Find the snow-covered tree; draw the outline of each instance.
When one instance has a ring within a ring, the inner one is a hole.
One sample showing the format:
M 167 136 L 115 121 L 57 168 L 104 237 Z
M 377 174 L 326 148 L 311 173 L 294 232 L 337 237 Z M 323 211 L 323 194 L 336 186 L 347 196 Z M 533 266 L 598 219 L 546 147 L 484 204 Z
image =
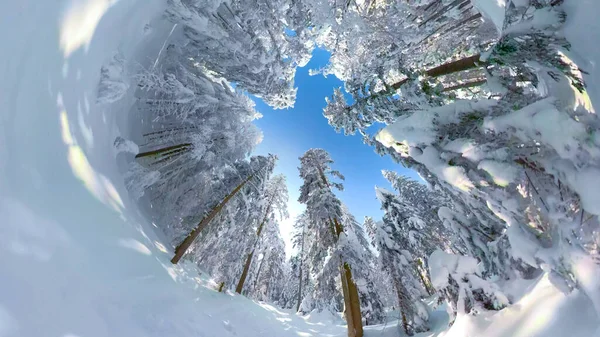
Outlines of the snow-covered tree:
M 258 217 L 251 217 L 257 226 L 255 238 L 247 255 L 246 262 L 236 288 L 236 292 L 241 293 L 243 289 L 256 248 L 260 244 L 261 238 L 263 231 L 268 232 L 267 239 L 273 245 L 273 251 L 269 253 L 269 257 L 273 256 L 277 256 L 275 245 L 279 243 L 277 239 L 282 240 L 278 231 L 274 231 L 271 227 L 278 226 L 275 222 L 275 216 L 279 214 L 279 218 L 288 218 L 287 208 L 288 194 L 285 177 L 282 175 L 277 175 L 265 182 L 265 186 L 261 190 L 260 196 L 256 202 L 258 209 L 257 213 Z M 271 266 L 268 266 L 270 271 Z
M 341 298 L 344 302 L 344 309 L 350 335 L 361 336 L 363 331 L 358 288 L 352 272 L 354 267 L 349 263 L 356 251 L 356 245 L 353 241 L 356 237 L 351 231 L 352 224 L 348 225 L 342 222 L 343 210 L 341 202 L 333 192 L 332 188 L 343 189 L 342 185 L 332 180 L 332 177 L 344 178 L 340 173 L 329 166 L 334 162 L 324 149 L 309 149 L 300 159 L 301 165 L 299 169 L 303 184 L 300 189 L 299 201 L 305 204 L 308 221 L 308 230 L 313 232 L 313 239 L 307 247 L 307 259 L 311 267 L 310 273 L 314 285 L 304 298 L 301 305 L 301 311 L 306 312 L 314 309 L 321 310 L 327 309 L 333 312 L 342 311 Z M 340 276 L 342 295 L 340 299 L 336 277 L 338 272 Z
M 414 237 L 417 233 L 414 223 L 410 221 L 410 213 L 404 209 L 395 194 L 377 187 L 376 192 L 385 213 L 382 223 L 375 223 L 375 228 L 372 232 L 374 243 L 379 252 L 382 263 L 395 287 L 403 328 L 408 335 L 428 330 L 427 324 L 428 314 L 420 299 L 427 295 L 426 285 L 422 283 L 423 275 L 419 276 L 420 271 L 416 267 L 415 255 L 420 254 L 419 245 L 414 242 L 419 239 Z
M 197 0 L 170 0 L 166 13 L 171 20 L 183 26 L 183 31 L 187 40 L 186 51 L 195 64 L 201 65 L 219 74 L 231 82 L 259 97 L 275 108 L 285 108 L 294 105 L 296 91 L 293 84 L 296 67 L 305 64 L 312 49 L 307 34 L 286 34 L 285 18 L 292 13 L 298 15 L 298 11 L 293 11 L 289 2 L 281 0 L 223 1 Z

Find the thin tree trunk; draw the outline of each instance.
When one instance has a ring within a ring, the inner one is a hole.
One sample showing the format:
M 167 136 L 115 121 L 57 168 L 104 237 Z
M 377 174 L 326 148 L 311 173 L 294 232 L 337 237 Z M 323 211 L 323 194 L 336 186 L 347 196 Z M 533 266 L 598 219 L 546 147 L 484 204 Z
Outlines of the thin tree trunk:
M 250 266 L 252 258 L 256 248 L 256 245 L 260 237 L 263 228 L 268 216 L 270 212 L 271 205 L 273 200 L 273 196 L 270 201 L 264 217 L 262 221 L 257 229 L 255 242 L 254 242 L 251 253 L 249 254 L 241 277 L 236 288 L 236 292 L 241 294 L 247 275 L 249 266 Z
M 392 264 L 391 269 L 392 267 L 392 276 L 397 296 L 398 302 L 398 306 L 401 317 L 403 328 L 407 335 L 412 336 L 412 331 L 410 331 L 407 317 L 406 316 L 406 311 L 405 309 L 407 304 L 405 302 L 404 295 L 405 293 L 403 285 L 400 282 L 398 274 L 396 267 Z
M 141 158 L 149 156 L 158 155 L 160 155 L 170 151 L 177 150 L 181 151 L 182 150 L 186 150 L 193 145 L 190 143 L 183 143 L 185 144 L 181 144 L 167 147 L 151 151 L 139 153 L 134 157 L 137 158 Z
M 254 249 L 248 256 L 245 265 L 241 276 L 236 288 L 236 292 L 240 294 L 241 294 L 243 287 L 244 283 L 246 279 L 251 262 L 253 254 L 254 254 Z
M 430 21 L 438 19 L 440 17 L 453 7 L 463 2 L 468 2 L 471 0 L 465 0 L 467 1 L 461 0 L 455 0 L 455 1 L 446 6 L 443 7 L 437 11 L 431 16 L 419 24 L 419 28 L 424 25 L 428 23 Z
M 470 69 L 478 67 L 482 63 L 480 60 L 481 55 L 479 53 L 468 57 L 446 63 L 436 67 L 430 69 L 426 71 L 426 74 L 431 77 L 436 77 Z
M 420 271 L 420 270 L 417 269 L 417 273 L 425 289 L 428 294 L 428 295 L 432 295 L 433 293 L 430 288 L 427 282 Z
M 426 75 L 430 77 L 437 77 L 478 67 L 480 65 L 485 63 L 479 60 L 481 55 L 479 53 L 468 57 L 446 63 L 430 69 L 425 72 Z M 408 81 L 408 78 L 402 80 L 391 85 L 392 89 L 398 89 L 404 84 Z
M 297 311 L 298 313 L 301 302 L 302 296 L 302 288 L 303 274 L 302 269 L 303 265 L 304 249 L 304 241 L 305 227 L 306 227 L 304 224 L 302 234 L 302 238 L 300 254 L 299 278 L 298 293 L 297 304 L 296 313 Z
M 261 262 L 258 269 L 254 285 L 253 289 L 254 288 L 255 290 L 258 284 L 258 280 L 261 273 L 262 268 L 265 258 L 265 256 L 264 255 L 262 260 L 261 258 Z
M 237 194 L 244 186 L 247 182 L 251 180 L 255 175 L 255 173 L 248 175 L 248 178 L 240 183 L 231 193 L 224 198 L 222 202 L 217 205 L 198 225 L 183 241 L 181 244 L 176 247 L 174 256 L 171 260 L 172 264 L 177 264 L 191 245 L 196 238 L 200 233 L 208 224 L 221 210 L 228 202 L 231 198 Z

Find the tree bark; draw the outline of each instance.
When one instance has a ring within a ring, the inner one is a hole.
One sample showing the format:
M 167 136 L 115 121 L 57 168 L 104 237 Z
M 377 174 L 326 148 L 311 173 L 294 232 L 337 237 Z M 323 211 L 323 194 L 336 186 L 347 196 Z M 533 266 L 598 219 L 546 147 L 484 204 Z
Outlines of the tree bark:
M 354 316 L 352 313 L 352 306 L 349 293 L 349 288 L 347 276 L 344 270 L 342 263 L 340 265 L 340 276 L 342 285 L 342 289 L 344 301 L 344 312 L 347 323 L 347 327 L 348 337 L 356 337 L 356 333 L 354 320 Z
M 430 77 L 437 77 L 478 67 L 479 65 L 486 64 L 478 59 L 482 56 L 478 53 L 469 57 L 449 62 L 430 69 L 426 70 L 425 74 Z M 402 80 L 391 85 L 392 88 L 397 90 L 404 84 L 408 81 L 408 78 Z
M 251 262 L 253 254 L 254 254 L 254 249 L 248 256 L 245 265 L 241 276 L 236 288 L 236 293 L 241 294 L 243 287 L 244 283 L 246 279 Z
M 266 256 L 263 256 L 263 260 L 262 258 L 257 272 L 257 273 L 254 284 L 253 289 L 257 289 L 256 288 L 258 284 L 258 280 L 260 276 L 262 269 L 262 267 L 264 263 Z
M 362 320 L 360 308 L 360 299 L 358 293 L 358 288 L 353 280 L 351 271 L 350 267 L 348 263 L 344 263 L 344 272 L 348 290 L 349 301 L 350 309 L 350 313 L 352 317 L 352 330 L 351 327 L 350 322 L 348 322 L 348 337 L 362 337 L 364 333 L 362 325 Z M 346 315 L 348 318 L 348 313 Z
M 397 294 L 399 313 L 400 312 L 403 328 L 407 335 L 412 336 L 412 331 L 410 331 L 408 322 L 405 311 L 406 305 L 404 298 L 404 290 L 402 285 L 400 282 L 398 274 L 395 267 L 392 263 L 392 277 L 394 282 L 394 286 Z
M 255 173 L 248 175 L 248 178 L 240 183 L 231 193 L 224 198 L 222 202 L 217 205 L 198 225 L 183 241 L 181 244 L 176 247 L 174 256 L 171 260 L 172 264 L 177 264 L 182 257 L 189 248 L 193 242 L 200 233 L 209 223 L 221 210 L 228 202 L 231 198 L 237 194 L 244 186 L 247 182 L 251 180 L 255 175 Z
M 302 234 L 302 238 L 300 254 L 299 276 L 298 295 L 296 313 L 297 311 L 298 313 L 301 302 L 302 296 L 302 288 L 303 274 L 302 270 L 303 264 L 304 244 L 305 225 L 304 224 Z
M 348 263 L 342 262 L 341 261 L 340 270 L 345 308 L 344 310 L 348 328 L 348 337 L 363 337 L 362 317 L 361 316 L 359 295 L 358 294 L 358 289 L 352 278 L 351 268 Z M 343 231 L 343 227 L 334 216 L 333 221 L 335 230 L 337 235 L 336 238 L 336 242 L 339 241 L 339 237 Z
M 139 153 L 134 157 L 137 158 L 141 158 L 149 156 L 158 155 L 160 155 L 166 153 L 170 151 L 178 150 L 179 151 L 186 150 L 193 145 L 190 143 L 183 143 L 185 144 L 181 144 L 167 147 L 158 149 L 156 150 Z
M 481 55 L 479 53 L 468 57 L 446 63 L 436 67 L 430 69 L 426 71 L 426 74 L 431 77 L 436 77 L 470 69 L 478 67 L 482 63 L 480 60 Z
M 241 277 L 236 288 L 236 292 L 241 294 L 247 275 L 249 267 L 251 263 L 252 257 L 255 251 L 257 243 L 260 237 L 263 228 L 269 214 L 273 198 L 272 197 L 267 208 L 266 213 L 262 221 L 257 229 L 255 242 L 254 242 L 251 253 L 249 254 Z

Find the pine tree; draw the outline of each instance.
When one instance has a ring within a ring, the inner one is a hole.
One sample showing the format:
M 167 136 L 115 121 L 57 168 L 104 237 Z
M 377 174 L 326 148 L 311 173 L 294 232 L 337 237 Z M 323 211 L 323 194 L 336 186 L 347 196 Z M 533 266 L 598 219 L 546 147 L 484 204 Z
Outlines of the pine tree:
M 344 228 L 347 227 L 340 220 L 343 214 L 341 203 L 332 191 L 332 187 L 342 189 L 342 184 L 330 180 L 331 176 L 343 179 L 342 174 L 330 168 L 333 161 L 327 152 L 321 149 L 310 149 L 301 158 L 300 175 L 304 182 L 300 189 L 299 201 L 305 204 L 310 225 L 309 229 L 315 233 L 315 239 L 311 243 L 308 252 L 315 285 L 312 293 L 308 294 L 302 304 L 302 311 L 308 311 L 314 308 L 319 310 L 328 309 L 334 311 L 339 307 L 335 279 L 336 270 L 340 273 L 345 311 L 348 328 L 348 336 L 362 336 L 363 332 L 360 308 L 360 300 L 356 283 L 352 276 L 352 268 L 347 261 L 347 235 Z

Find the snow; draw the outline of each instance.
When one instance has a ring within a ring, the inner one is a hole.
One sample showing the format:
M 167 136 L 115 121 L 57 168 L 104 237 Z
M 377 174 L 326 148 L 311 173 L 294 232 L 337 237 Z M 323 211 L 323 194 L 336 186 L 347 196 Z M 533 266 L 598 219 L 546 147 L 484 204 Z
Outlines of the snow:
M 531 337 L 564 336 L 575 337 L 592 336 L 598 325 L 597 317 L 591 307 L 589 299 L 576 290 L 567 296 L 550 282 L 548 273 L 539 278 L 532 290 L 513 305 L 497 312 L 488 312 L 477 316 L 459 315 L 454 324 L 443 337 L 473 337 L 477 336 L 504 337 Z
M 430 272 L 432 285 L 437 289 L 442 289 L 448 286 L 448 277 L 452 274 L 457 275 L 457 278 L 461 278 L 466 275 L 475 273 L 478 269 L 478 264 L 477 260 L 471 257 L 457 255 L 446 253 L 438 249 L 432 253 L 428 261 Z
M 412 153 L 412 157 L 416 159 L 419 162 L 425 165 L 434 173 L 450 184 L 466 192 L 472 189 L 474 185 L 467 176 L 463 167 L 448 165 L 445 161 L 441 159 L 439 152 L 433 146 L 429 146 L 423 150 L 422 154 Z
M 378 132 L 376 139 L 384 145 L 389 147 L 426 145 L 432 143 L 436 140 L 434 129 L 436 125 L 441 125 L 459 123 L 462 115 L 469 112 L 488 109 L 496 104 L 496 100 L 483 100 L 477 101 L 459 100 L 451 104 L 433 108 L 423 111 L 417 111 L 405 117 L 400 117 L 392 124 Z M 397 151 L 402 153 L 401 148 Z
M 435 308 L 436 299 L 432 298 L 428 305 L 432 311 L 430 315 L 431 331 L 415 334 L 416 337 L 477 337 L 481 336 L 492 337 L 561 337 L 566 336 L 573 337 L 598 336 L 596 329 L 600 326 L 596 313 L 590 299 L 578 290 L 565 294 L 551 282 L 548 274 L 543 274 L 535 280 L 513 280 L 503 286 L 509 290 L 516 303 L 498 311 L 491 311 L 483 312 L 476 316 L 465 314 L 459 314 L 451 327 L 448 328 L 448 316 L 444 305 Z M 399 336 L 399 322 L 366 327 L 364 336 L 393 337 Z
M 584 78 L 586 85 L 586 90 L 592 102 L 596 106 L 600 106 L 600 44 L 596 43 L 591 43 L 591 41 L 600 41 L 600 23 L 597 19 L 597 15 L 600 11 L 600 2 L 593 0 L 579 0 L 577 1 L 565 1 L 562 7 L 565 11 L 567 15 L 563 30 L 564 35 L 571 45 L 570 50 L 565 52 L 581 69 L 585 71 Z
M 521 22 L 511 26 L 504 30 L 503 35 L 517 35 L 524 34 L 532 30 L 542 30 L 550 28 L 555 25 L 558 25 L 560 22 L 560 12 L 557 11 L 550 7 L 538 9 L 533 12 L 533 16 L 531 20 Z
M 478 169 L 482 169 L 492 176 L 493 180 L 496 185 L 504 187 L 511 183 L 515 181 L 518 175 L 518 170 L 514 167 L 505 162 L 501 162 L 490 160 L 482 160 L 478 165 Z
M 106 79 L 124 79 L 118 76 L 103 77 L 103 66 L 112 74 L 125 74 L 140 65 L 146 68 L 151 66 L 169 34 L 172 24 L 162 20 L 163 0 L 84 0 L 66 1 L 2 2 L 0 6 L 3 18 L 0 22 L 0 37 L 9 52 L 0 55 L 3 80 L 0 85 L 0 199 L 0 335 L 26 337 L 53 336 L 77 337 L 136 336 L 211 336 L 344 336 L 345 328 L 342 322 L 320 321 L 321 317 L 304 318 L 266 304 L 259 304 L 237 295 L 216 292 L 214 283 L 199 274 L 194 265 L 173 266 L 169 261 L 172 255 L 170 245 L 140 213 L 124 185 L 122 158 L 138 152 L 137 146 L 127 140 L 131 122 L 128 118 L 128 108 L 132 102 L 132 87 L 106 86 L 107 91 L 98 91 Z M 123 56 L 122 70 L 112 67 L 116 52 Z
M 600 156 L 600 154 L 596 148 L 587 144 L 588 134 L 584 124 L 576 122 L 568 115 L 559 111 L 554 105 L 555 99 L 550 97 L 531 104 L 521 109 L 497 118 L 486 118 L 484 122 L 485 128 L 499 132 L 504 131 L 511 127 L 516 129 L 515 135 L 525 142 L 531 140 L 538 140 L 553 148 L 563 158 L 572 160 L 576 160 L 580 152 L 579 148 L 583 148 L 595 156 Z
M 504 17 L 506 2 L 505 0 L 474 0 L 473 4 L 486 20 L 491 21 L 495 26 L 499 35 L 502 31 L 504 22 Z
M 97 103 L 111 103 L 117 101 L 125 95 L 129 86 L 125 79 L 125 67 L 123 55 L 116 53 L 107 65 L 101 67 L 101 78 L 98 86 Z

